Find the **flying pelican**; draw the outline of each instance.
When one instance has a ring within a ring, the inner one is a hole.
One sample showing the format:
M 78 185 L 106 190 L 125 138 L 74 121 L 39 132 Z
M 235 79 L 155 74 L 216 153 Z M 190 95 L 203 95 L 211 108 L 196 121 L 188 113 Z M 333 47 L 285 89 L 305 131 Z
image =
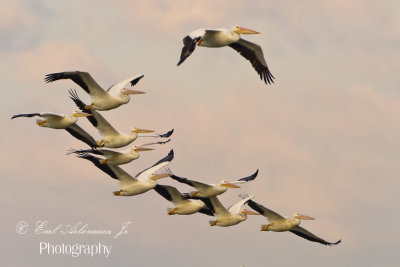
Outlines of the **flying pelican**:
M 238 52 L 245 58 L 250 61 L 253 67 L 259 75 L 261 79 L 267 84 L 273 83 L 274 77 L 269 70 L 262 51 L 261 47 L 258 45 L 245 40 L 240 37 L 240 34 L 259 34 L 259 32 L 238 26 L 234 26 L 230 29 L 219 29 L 213 30 L 201 28 L 191 33 L 183 39 L 183 46 L 180 59 L 177 65 L 179 66 L 195 49 L 197 43 L 198 46 L 211 47 L 220 47 L 229 46 Z
M 247 177 L 242 178 L 236 181 L 228 182 L 230 181 L 223 180 L 218 184 L 207 184 L 193 180 L 191 180 L 174 175 L 171 175 L 171 178 L 179 182 L 184 183 L 190 186 L 194 187 L 199 190 L 195 191 L 189 192 L 189 197 L 200 197 L 204 198 L 218 195 L 224 193 L 228 188 L 241 188 L 236 184 L 241 184 L 250 181 L 254 180 L 258 174 L 258 169 L 255 173 Z
M 223 206 L 216 196 L 210 197 L 205 199 L 201 198 L 203 200 L 209 200 L 204 202 L 214 213 L 217 219 L 213 221 L 209 221 L 211 227 L 216 225 L 218 226 L 225 227 L 235 225 L 247 219 L 247 215 L 259 215 L 259 214 L 241 207 L 249 200 L 255 196 L 249 196 L 237 202 L 227 209 Z
M 75 149 L 70 150 L 68 154 L 74 153 L 79 155 L 88 154 L 92 154 L 101 155 L 106 158 L 99 162 L 101 164 L 120 165 L 126 164 L 130 162 L 139 158 L 141 154 L 138 152 L 145 151 L 149 151 L 154 149 L 145 146 L 156 144 L 164 144 L 170 141 L 170 139 L 166 140 L 168 141 L 162 142 L 156 142 L 139 145 L 132 146 L 130 149 L 120 152 L 107 149 L 95 149 L 73 150 Z
M 93 137 L 91 136 L 79 126 L 76 123 L 79 117 L 91 116 L 91 114 L 80 112 L 75 111 L 71 116 L 61 114 L 57 114 L 49 112 L 36 113 L 22 114 L 13 115 L 11 119 L 22 117 L 34 117 L 36 116 L 44 119 L 37 119 L 36 122 L 38 126 L 42 127 L 46 127 L 56 129 L 64 129 L 76 138 L 84 142 L 93 148 L 97 146 L 97 144 Z
M 185 199 L 184 197 L 175 187 L 166 185 L 156 185 L 154 190 L 166 199 L 174 204 L 176 206 L 173 208 L 168 208 L 168 215 L 172 215 L 176 214 L 183 215 L 189 215 L 198 212 L 208 215 L 213 216 L 213 212 L 209 208 L 205 206 L 205 204 L 202 200 L 196 199 Z
M 89 94 L 92 99 L 92 103 L 84 108 L 88 109 L 103 110 L 108 110 L 113 109 L 121 105 L 129 102 L 130 98 L 129 94 L 143 94 L 144 92 L 136 90 L 128 89 L 124 87 L 129 83 L 133 86 L 137 84 L 144 75 L 136 75 L 128 78 L 112 86 L 106 91 L 93 79 L 89 73 L 85 72 L 75 71 L 69 72 L 63 72 L 57 73 L 47 74 L 44 80 L 48 83 L 53 82 L 57 80 L 64 79 L 70 79 L 77 84 Z
M 315 235 L 303 228 L 299 226 L 301 219 L 306 220 L 314 220 L 314 218 L 296 213 L 295 212 L 292 218 L 284 217 L 277 213 L 257 203 L 250 199 L 247 203 L 250 207 L 264 216 L 268 218 L 269 224 L 263 225 L 262 224 L 261 231 L 273 231 L 278 232 L 289 231 L 301 237 L 313 242 L 317 242 L 327 246 L 336 245 L 341 243 L 341 239 L 333 243 L 326 241 Z
M 170 170 L 166 167 L 172 160 L 174 156 L 173 150 L 171 150 L 168 155 L 150 167 L 140 172 L 133 177 L 118 166 L 114 165 L 106 164 L 100 164 L 101 159 L 88 154 L 81 155 L 77 157 L 86 159 L 92 162 L 94 165 L 113 178 L 119 180 L 121 186 L 121 190 L 113 192 L 114 195 L 119 196 L 131 196 L 141 194 L 146 192 L 154 188 L 157 184 L 157 180 L 162 178 L 169 177 L 171 174 Z
M 87 118 L 92 124 L 92 125 L 96 127 L 99 132 L 104 138 L 97 143 L 98 147 L 103 146 L 109 148 L 118 148 L 123 147 L 133 142 L 138 137 L 157 137 L 168 138 L 173 133 L 173 129 L 168 132 L 164 134 L 155 134 L 153 130 L 140 129 L 135 127 L 132 129 L 130 134 L 121 133 L 116 130 L 98 111 L 94 110 L 87 111 L 93 115 Z M 76 92 L 70 90 L 70 97 L 81 110 L 84 110 L 85 103 L 82 102 Z

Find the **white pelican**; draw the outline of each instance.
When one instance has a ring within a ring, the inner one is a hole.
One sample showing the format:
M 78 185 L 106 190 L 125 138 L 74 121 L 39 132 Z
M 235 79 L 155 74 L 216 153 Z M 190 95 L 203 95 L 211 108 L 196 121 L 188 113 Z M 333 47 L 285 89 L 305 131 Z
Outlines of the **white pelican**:
M 255 196 L 249 196 L 241 200 L 233 205 L 227 210 L 221 203 L 216 196 L 214 196 L 204 199 L 202 198 L 207 206 L 213 211 L 217 219 L 213 221 L 209 221 L 211 227 L 215 225 L 225 227 L 235 225 L 247 219 L 247 215 L 259 215 L 259 214 L 241 207 L 249 200 Z M 210 201 L 205 201 L 207 199 Z
M 295 212 L 292 218 L 284 217 L 277 213 L 251 200 L 250 199 L 247 203 L 250 207 L 264 216 L 268 218 L 269 224 L 263 225 L 262 224 L 261 231 L 273 231 L 278 232 L 289 231 L 312 242 L 316 242 L 320 243 L 324 245 L 336 245 L 341 243 L 341 239 L 333 243 L 326 241 L 315 235 L 303 228 L 299 226 L 301 219 L 306 220 L 314 220 L 314 218 L 296 213 Z
M 200 197 L 204 198 L 218 195 L 224 193 L 228 188 L 241 188 L 236 184 L 241 184 L 255 179 L 258 174 L 258 169 L 255 173 L 247 177 L 242 178 L 236 181 L 228 182 L 230 181 L 223 180 L 218 184 L 207 184 L 193 180 L 191 180 L 174 175 L 171 175 L 171 178 L 179 182 L 184 183 L 190 186 L 194 187 L 199 190 L 195 191 L 189 192 L 189 197 Z
M 206 47 L 220 47 L 229 46 L 238 52 L 251 63 L 253 67 L 259 75 L 261 79 L 267 84 L 273 83 L 274 77 L 269 70 L 260 46 L 240 38 L 240 34 L 259 34 L 259 32 L 238 26 L 234 26 L 230 29 L 217 29 L 213 30 L 201 28 L 191 33 L 183 39 L 183 46 L 180 59 L 177 65 L 179 66 L 195 49 L 196 45 Z
M 97 146 L 96 141 L 89 134 L 76 124 L 78 117 L 84 117 L 91 116 L 91 114 L 83 112 L 79 112 L 75 111 L 71 116 L 61 114 L 57 114 L 49 112 L 22 114 L 13 115 L 11 119 L 22 117 L 33 117 L 38 116 L 44 119 L 37 119 L 36 122 L 38 126 L 42 127 L 46 127 L 56 129 L 64 129 L 76 138 L 84 142 L 93 148 Z
M 130 134 L 121 133 L 116 130 L 98 111 L 94 110 L 87 111 L 93 115 L 87 118 L 97 129 L 102 136 L 104 136 L 102 140 L 98 141 L 98 147 L 103 146 L 109 148 L 120 148 L 125 146 L 133 142 L 138 137 L 158 137 L 167 138 L 173 133 L 173 129 L 165 134 L 155 134 L 153 130 L 140 129 L 135 127 L 131 130 Z M 70 97 L 81 110 L 84 110 L 85 103 L 80 100 L 76 92 L 70 90 Z
M 100 163 L 101 164 L 120 165 L 126 164 L 130 162 L 139 158 L 141 154 L 138 152 L 145 151 L 149 151 L 154 149 L 145 146 L 156 144 L 164 144 L 170 141 L 170 139 L 166 140 L 168 141 L 162 142 L 156 142 L 133 146 L 129 149 L 124 151 L 115 151 L 107 149 L 92 149 L 76 150 L 72 149 L 68 154 L 74 153 L 79 155 L 88 154 L 92 154 L 101 155 L 105 157 Z
M 135 177 L 132 176 L 119 167 L 115 165 L 104 164 L 100 164 L 101 159 L 95 157 L 91 155 L 87 154 L 79 156 L 78 157 L 86 159 L 92 162 L 96 166 L 103 171 L 113 178 L 119 180 L 121 187 L 119 191 L 112 192 L 117 196 L 131 196 L 141 194 L 146 192 L 154 188 L 157 184 L 157 180 L 162 178 L 169 177 L 171 174 L 170 170 L 166 167 L 174 157 L 173 150 L 171 150 L 168 155 L 150 167 L 142 171 L 135 175 Z
M 108 110 L 113 109 L 123 104 L 128 103 L 130 99 L 129 94 L 141 94 L 145 92 L 134 90 L 128 89 L 124 87 L 129 83 L 133 86 L 137 84 L 140 79 L 143 78 L 143 75 L 136 75 L 128 78 L 112 86 L 106 91 L 93 79 L 89 73 L 85 72 L 75 71 L 70 72 L 63 72 L 57 73 L 47 74 L 44 80 L 48 83 L 53 82 L 57 80 L 64 79 L 70 79 L 77 84 L 89 94 L 92 99 L 92 103 L 84 108 L 88 109 L 103 110 Z
M 176 214 L 183 215 L 189 215 L 198 212 L 213 216 L 213 212 L 207 207 L 205 207 L 205 203 L 201 200 L 197 199 L 185 199 L 184 197 L 175 187 L 166 185 L 156 185 L 154 190 L 166 199 L 174 204 L 176 206 L 173 208 L 168 208 L 168 215 L 172 215 Z

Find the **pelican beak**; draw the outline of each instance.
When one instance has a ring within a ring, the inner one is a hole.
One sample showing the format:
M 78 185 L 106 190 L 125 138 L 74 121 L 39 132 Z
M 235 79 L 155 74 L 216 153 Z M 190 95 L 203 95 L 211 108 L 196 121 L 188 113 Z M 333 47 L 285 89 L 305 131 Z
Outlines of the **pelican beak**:
M 296 217 L 299 219 L 308 220 L 315 220 L 315 218 L 308 216 L 300 214 Z
M 259 34 L 261 33 L 247 28 L 242 27 L 238 27 L 240 28 L 234 31 L 235 32 L 239 34 Z
M 135 129 L 131 131 L 137 133 L 150 133 L 155 132 L 153 130 L 149 130 L 145 129 L 133 128 Z
M 134 151 L 150 151 L 155 149 L 145 147 L 141 147 L 139 146 L 135 148 Z
M 74 115 L 73 113 L 72 116 L 77 117 L 86 117 L 91 116 L 93 115 L 85 112 L 75 111 Z
M 220 185 L 231 188 L 240 188 L 240 186 L 238 186 L 232 183 L 226 181 L 226 182 Z
M 153 180 L 157 180 L 163 178 L 169 177 L 172 175 L 167 173 L 165 174 L 153 174 L 153 176 L 149 179 Z
M 103 141 L 105 140 L 100 140 L 102 141 L 99 141 L 97 145 L 99 146 L 97 147 L 99 147 L 103 146 L 105 142 Z
M 268 231 L 269 230 L 268 227 L 269 229 L 269 224 L 265 225 L 262 225 L 261 227 L 261 231 Z
M 131 94 L 144 94 L 145 92 L 137 90 L 127 89 L 125 88 L 123 92 L 123 93 L 128 95 Z
M 242 213 L 248 215 L 261 215 L 259 213 L 249 210 L 245 209 L 243 209 Z

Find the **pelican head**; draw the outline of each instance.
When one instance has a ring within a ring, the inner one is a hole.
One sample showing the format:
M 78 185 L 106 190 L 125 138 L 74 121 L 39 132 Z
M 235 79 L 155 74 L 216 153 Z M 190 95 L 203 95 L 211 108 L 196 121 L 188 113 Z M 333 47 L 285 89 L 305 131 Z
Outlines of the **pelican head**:
M 144 94 L 145 92 L 137 90 L 130 89 L 124 88 L 123 88 L 121 92 L 121 93 L 125 95 L 136 94 Z
M 225 187 L 232 188 L 241 188 L 235 184 L 231 182 L 229 182 L 225 180 L 222 180 L 220 184 Z
M 308 216 L 300 214 L 296 212 L 297 213 L 294 213 L 293 217 L 297 219 L 310 220 L 315 220 L 315 218 Z
M 238 34 L 259 34 L 261 33 L 250 29 L 239 26 L 233 26 L 232 31 Z
M 134 127 L 131 131 L 131 132 L 136 133 L 151 133 L 155 131 L 152 130 L 142 129 Z

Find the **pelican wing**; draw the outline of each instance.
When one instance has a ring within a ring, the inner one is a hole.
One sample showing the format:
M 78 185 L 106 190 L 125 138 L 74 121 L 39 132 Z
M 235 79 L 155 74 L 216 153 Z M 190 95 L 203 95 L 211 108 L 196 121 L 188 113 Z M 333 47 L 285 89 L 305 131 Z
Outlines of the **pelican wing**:
M 153 173 L 169 164 L 169 162 L 171 162 L 174 157 L 174 153 L 172 149 L 171 150 L 166 157 L 163 158 L 157 162 L 153 165 L 136 174 L 135 178 L 144 180 L 148 179 L 151 175 Z
M 132 182 L 137 180 L 137 179 L 129 174 L 117 165 L 103 164 L 104 165 L 108 165 L 112 171 L 116 174 L 118 180 L 119 180 L 122 187 L 127 184 L 131 184 Z
M 249 196 L 241 200 L 234 204 L 228 209 L 230 213 L 235 214 L 239 214 L 242 207 L 242 206 L 252 198 L 255 196 Z
M 142 79 L 145 76 L 143 75 L 135 75 L 120 82 L 111 86 L 107 91 L 107 92 L 111 93 L 118 94 L 120 90 L 121 90 L 129 83 L 133 86 L 137 84 L 141 78 Z
M 112 178 L 114 179 L 118 179 L 118 177 L 116 173 L 111 169 L 109 165 L 105 164 L 100 164 L 101 159 L 88 154 L 82 154 L 84 155 L 80 155 L 77 157 L 82 158 L 91 161 L 95 166 L 107 174 Z
M 45 80 L 47 83 L 62 79 L 70 79 L 80 86 L 83 89 L 89 94 L 92 96 L 100 97 L 105 95 L 107 94 L 105 90 L 93 79 L 89 73 L 85 72 L 75 71 L 71 71 L 73 72 L 64 72 L 48 74 L 46 75 Z
M 270 221 L 278 220 L 280 219 L 284 219 L 284 217 L 277 213 L 255 202 L 251 200 L 250 199 L 247 203 L 250 207 L 267 218 Z
M 342 242 L 339 240 L 333 243 L 329 242 L 326 241 L 319 237 L 315 235 L 303 228 L 299 226 L 295 226 L 292 230 L 289 231 L 297 235 L 310 241 L 315 242 L 321 243 L 321 244 L 330 246 L 332 245 L 336 245 Z
M 175 175 L 171 175 L 171 178 L 181 183 L 183 183 L 196 188 L 200 189 L 212 187 L 210 185 L 200 182 L 194 180 L 190 180 L 186 178 L 180 177 Z
M 184 45 L 182 49 L 180 59 L 176 66 L 178 66 L 185 61 L 187 57 L 188 57 L 192 54 L 196 47 L 196 45 L 206 32 L 204 29 L 198 29 L 182 39 Z
M 239 41 L 231 44 L 229 46 L 238 52 L 245 58 L 250 61 L 253 67 L 259 75 L 262 80 L 267 84 L 273 83 L 274 77 L 269 70 L 262 51 L 261 47 L 258 45 L 250 42 L 243 39 L 239 39 Z
M 222 205 L 222 204 L 217 197 L 218 196 L 213 196 L 208 198 L 212 207 L 211 210 L 213 210 L 216 216 L 227 215 L 231 213 Z M 205 204 L 207 205 L 206 201 Z
M 78 139 L 84 142 L 93 148 L 97 147 L 97 144 L 93 137 L 88 134 L 88 133 L 75 123 L 70 126 L 64 129 L 68 132 L 73 136 Z
M 209 206 L 205 206 L 201 208 L 198 212 L 206 215 L 213 216 L 214 216 L 214 212 L 209 208 L 207 207 Z
M 116 151 L 105 149 L 86 149 L 78 150 L 72 149 L 68 154 L 74 153 L 75 154 L 81 155 L 91 153 L 91 154 L 102 155 L 108 157 L 116 156 L 122 153 Z
M 257 177 L 258 173 L 259 170 L 257 168 L 256 172 L 251 175 L 250 176 L 239 179 L 238 182 L 244 182 L 242 183 L 247 182 L 248 182 L 253 180 Z
M 91 109 L 92 116 L 96 121 L 97 125 L 96 127 L 102 136 L 113 135 L 117 135 L 120 133 L 101 115 L 98 111 L 92 110 Z
M 69 91 L 70 97 L 74 102 L 79 109 L 83 112 L 85 112 L 93 115 L 92 111 L 89 109 L 85 109 L 86 105 L 79 97 L 76 91 L 71 89 Z M 87 116 L 86 118 L 88 119 L 91 124 L 95 127 L 97 127 L 97 120 L 93 117 L 95 116 Z
M 11 119 L 17 118 L 20 117 L 29 117 L 40 116 L 40 113 L 31 113 L 29 114 L 17 114 L 12 116 Z
M 183 201 L 182 196 L 182 195 L 175 187 L 166 185 L 156 185 L 155 190 L 158 193 L 162 196 L 169 201 L 173 202 L 175 204 L 179 203 Z

